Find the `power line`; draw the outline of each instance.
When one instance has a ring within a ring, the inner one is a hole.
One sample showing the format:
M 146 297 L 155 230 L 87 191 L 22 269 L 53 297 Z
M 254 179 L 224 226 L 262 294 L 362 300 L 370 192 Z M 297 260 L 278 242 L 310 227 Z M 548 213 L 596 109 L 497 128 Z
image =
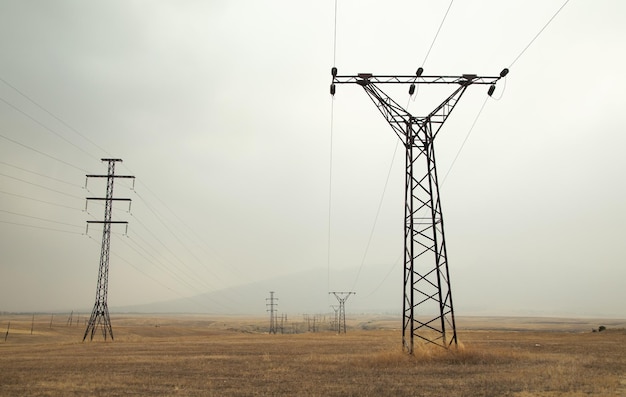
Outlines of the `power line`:
M 399 144 L 399 141 L 397 141 L 395 146 L 394 151 L 385 182 L 382 194 L 381 195 L 376 213 L 374 220 L 367 243 L 356 278 L 353 284 L 353 289 L 355 289 L 369 250 L 373 236 L 374 232 L 375 231 L 382 206 L 385 197 L 395 158 Z
M 0 220 L 0 223 L 8 224 L 25 227 L 52 231 L 66 233 L 71 234 L 82 235 L 82 233 L 53 228 L 38 226 L 19 223 L 15 222 L 5 221 Z
M 202 262 L 192 250 L 187 247 L 187 246 L 171 229 L 155 211 L 146 201 L 142 199 L 147 208 L 153 213 L 156 218 L 165 228 L 181 245 L 198 263 L 206 269 L 210 271 L 213 276 L 219 279 L 219 276 L 214 273 L 208 269 L 208 267 L 204 264 Z M 142 197 L 136 192 L 138 191 L 134 190 L 138 197 Z
M 38 199 L 22 195 L 4 191 L 0 190 L 0 193 L 24 199 L 26 199 L 51 205 L 55 206 L 74 210 L 79 211 L 83 211 L 79 208 L 73 207 L 61 204 L 59 204 L 48 201 Z
M 187 269 L 186 275 L 189 279 L 196 280 L 204 280 L 176 254 L 160 239 L 147 227 L 135 216 L 133 216 L 137 223 L 142 227 L 173 257 L 183 266 Z M 203 281 L 203 284 L 208 288 L 213 290 L 214 286 L 210 285 Z
M 455 0 L 451 0 L 438 28 L 436 33 L 424 59 L 421 65 L 422 68 L 425 64 L 427 59 L 437 39 L 441 29 L 444 23 L 452 5 L 454 1 Z
M 152 253 L 157 251 L 153 246 L 139 235 L 136 235 L 136 237 L 127 236 L 127 239 L 123 239 L 124 243 L 130 248 L 150 263 L 157 265 L 160 269 L 167 272 L 180 283 L 199 292 L 203 292 L 196 286 L 192 284 L 188 281 L 184 279 L 178 274 L 173 271 L 168 265 L 164 263 Z M 143 254 L 136 248 L 130 245 L 128 241 L 132 242 L 146 254 Z M 134 239 L 138 239 L 151 249 L 149 250 L 141 245 Z M 153 259 L 151 260 L 147 257 L 148 256 Z
M 9 106 L 29 119 L 58 137 L 59 138 L 72 146 L 73 146 L 90 157 L 96 157 L 91 154 L 85 150 L 69 140 L 56 131 L 39 121 L 35 118 L 24 111 L 20 109 L 3 98 L 0 97 L 0 100 Z
M 400 262 L 403 256 L 402 253 L 391 266 L 386 274 L 380 282 L 369 294 L 364 297 L 367 298 L 373 295 L 385 282 L 388 278 L 389 276 Z
M 3 78 L 0 76 L 0 81 L 1 81 L 8 86 L 25 98 L 30 102 L 49 115 L 58 121 L 66 127 L 93 145 L 104 153 L 108 154 L 110 157 L 110 154 L 105 150 L 87 137 L 78 131 L 62 119 L 41 105 L 40 104 Z
M 332 193 L 333 159 L 333 146 L 334 102 L 334 98 L 331 98 L 330 132 L 330 145 L 329 149 L 330 153 L 329 158 L 329 176 L 328 199 L 328 219 L 327 242 L 327 289 L 330 290 L 331 268 L 331 249 L 332 211 Z
M 566 0 L 556 12 L 540 30 L 513 61 L 510 65 L 509 68 L 510 69 L 532 44 L 554 19 L 561 11 L 569 1 L 570 0 Z
M 0 212 L 7 213 L 13 215 L 39 220 L 52 223 L 80 228 L 82 229 L 82 226 L 78 226 L 73 224 L 66 223 L 48 219 L 29 215 L 19 213 L 0 209 Z
M 481 114 L 490 96 L 486 96 L 484 101 L 470 128 L 466 136 L 458 150 L 451 164 L 443 178 L 441 184 L 443 185 L 456 162 L 467 141 Z
M 165 203 L 159 198 L 159 196 L 146 185 L 139 181 L 139 183 L 147 192 L 151 194 L 153 198 L 171 214 L 196 240 L 197 246 L 201 248 L 207 256 L 210 256 L 209 252 L 227 265 L 227 268 L 231 270 L 240 277 L 242 274 L 246 274 L 239 267 L 223 257 L 216 249 L 207 245 L 206 240 L 200 237 L 196 231 L 187 224 Z M 147 198 L 140 194 L 136 188 L 132 188 L 137 196 L 153 214 L 161 224 L 165 226 L 169 233 L 173 233 L 172 227 L 174 228 L 188 239 L 193 240 L 188 234 L 174 223 L 169 223 L 165 225 L 166 218 L 161 212 L 157 210 L 156 206 L 151 204 L 147 199 Z M 194 255 L 186 245 L 181 242 L 184 248 L 193 255 L 200 264 L 204 266 L 200 260 Z M 175 238 L 180 239 L 176 235 Z
M 2 173 L 0 173 L 0 175 L 5 177 L 19 181 L 28 184 L 45 189 L 50 191 L 70 197 L 82 200 L 83 199 L 82 197 L 76 196 L 57 190 L 42 185 L 27 181 L 23 179 L 9 175 Z
M 336 58 L 337 38 L 337 10 L 338 0 L 335 0 L 334 5 L 334 27 L 333 48 L 333 66 L 336 66 Z
M 149 263 L 156 265 L 160 269 L 166 271 L 174 279 L 178 282 L 198 292 L 205 292 L 185 279 L 178 273 L 173 270 L 172 267 L 166 264 L 152 253 L 156 251 L 152 245 L 144 239 L 138 235 L 135 237 L 127 236 L 127 239 L 123 240 L 125 244 L 141 256 Z M 138 243 L 135 238 L 142 242 L 150 248 L 152 252 L 147 249 Z M 137 247 L 136 249 L 127 242 L 133 242 Z M 146 254 L 142 254 L 137 248 L 141 249 Z M 151 261 L 148 257 L 152 258 Z
M 2 138 L 11 142 L 15 144 L 23 147 L 30 150 L 54 160 L 83 172 L 87 172 L 88 171 L 84 169 L 72 164 L 58 158 L 27 145 L 13 139 L 7 137 L 7 136 L 0 134 L 0 138 Z
M 185 295 L 163 283 L 154 277 L 142 270 L 130 261 L 118 254 L 112 254 L 119 259 L 125 262 L 142 274 L 180 297 L 188 300 L 206 309 L 210 309 L 209 307 Z M 126 240 L 134 241 L 128 235 L 125 239 L 115 236 L 128 247 L 134 251 L 145 260 L 149 263 L 154 263 L 153 261 L 129 244 Z M 209 297 L 206 297 L 214 303 L 228 310 L 232 311 L 232 308 Z M 160 261 L 137 243 L 137 246 L 141 248 L 159 263 Z M 177 279 L 190 287 L 195 289 L 196 288 L 185 281 L 179 278 Z M 169 268 L 164 265 L 163 269 L 171 272 Z M 174 273 L 170 273 L 174 276 L 178 276 Z
M 40 176 L 46 178 L 75 187 L 81 187 L 73 183 L 66 181 L 53 177 L 33 171 L 24 168 L 11 164 L 5 162 L 0 160 L 0 164 L 3 164 L 10 167 L 32 174 Z
M 465 138 L 457 152 L 453 160 L 442 181 L 442 185 L 444 184 L 448 176 L 457 160 L 477 122 L 480 116 L 483 111 L 488 100 L 492 96 L 487 96 L 484 101 L 469 130 Z M 570 0 L 566 0 L 547 22 L 524 48 L 509 66 L 509 70 L 526 51 L 540 35 L 555 18 L 567 4 Z M 506 86 L 506 77 L 504 80 L 505 88 Z M 499 100 L 501 98 L 494 98 L 495 100 Z

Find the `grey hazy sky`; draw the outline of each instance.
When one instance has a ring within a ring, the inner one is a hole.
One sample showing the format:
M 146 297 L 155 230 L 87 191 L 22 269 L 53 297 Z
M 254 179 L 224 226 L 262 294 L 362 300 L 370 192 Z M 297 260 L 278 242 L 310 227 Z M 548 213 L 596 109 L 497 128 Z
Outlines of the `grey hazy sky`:
M 120 179 L 114 194 L 134 199 L 130 215 L 123 205 L 116 205 L 113 217 L 130 222 L 128 237 L 121 226 L 113 229 L 109 295 L 110 307 L 173 299 L 299 273 L 301 283 L 315 283 L 316 295 L 280 297 L 281 285 L 275 285 L 283 310 L 297 311 L 306 304 L 327 311 L 327 289 L 358 291 L 350 303 L 359 310 L 375 306 L 400 311 L 402 290 L 403 158 L 400 147 L 394 160 L 396 137 L 359 86 L 339 86 L 334 101 L 332 178 L 330 171 L 331 124 L 330 69 L 334 62 L 341 73 L 412 74 L 420 65 L 430 75 L 496 74 L 513 62 L 564 1 L 455 1 L 425 64 L 424 60 L 449 2 L 338 0 L 336 54 L 333 50 L 334 1 L 36 1 L 0 0 L 0 311 L 89 309 L 93 306 L 102 232 L 95 226 L 84 236 L 85 220 L 102 219 L 103 207 L 93 202 L 84 213 L 85 196 L 103 196 L 103 182 L 93 181 L 83 190 L 85 175 L 107 173 L 100 157 L 122 157 L 117 173 L 137 176 L 136 191 Z M 456 314 L 545 314 L 625 317 L 626 288 L 625 199 L 626 143 L 625 78 L 626 3 L 620 0 L 571 1 L 511 68 L 484 109 L 452 168 L 453 162 L 487 96 L 485 86 L 470 87 L 436 140 L 439 175 L 449 173 L 441 188 Z M 449 91 L 445 88 L 420 90 L 408 109 L 420 116 Z M 224 291 L 223 300 L 203 311 L 235 311 L 246 304 Z M 390 165 L 392 169 L 376 226 L 372 229 Z M 329 183 L 332 179 L 330 256 L 328 238 Z M 399 103 L 409 103 L 405 88 L 396 94 Z M 265 295 L 256 303 L 263 314 Z

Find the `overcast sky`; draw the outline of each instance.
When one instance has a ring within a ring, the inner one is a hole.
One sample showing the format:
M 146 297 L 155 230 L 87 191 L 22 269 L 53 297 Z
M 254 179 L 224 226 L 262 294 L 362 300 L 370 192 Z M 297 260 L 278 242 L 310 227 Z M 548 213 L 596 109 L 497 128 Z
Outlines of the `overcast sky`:
M 105 195 L 104 181 L 91 180 L 85 191 L 85 174 L 107 174 L 103 157 L 121 158 L 115 173 L 136 176 L 135 190 L 127 180 L 116 180 L 115 196 L 133 198 L 130 214 L 125 204 L 115 203 L 112 219 L 129 221 L 128 236 L 123 226 L 113 225 L 108 306 L 116 307 L 182 298 L 295 274 L 303 284 L 315 281 L 316 296 L 280 296 L 281 284 L 274 287 L 284 310 L 297 311 L 306 304 L 328 311 L 328 290 L 356 290 L 347 307 L 363 310 L 374 305 L 401 312 L 402 299 L 403 195 L 404 164 L 401 145 L 394 158 L 398 139 L 358 85 L 339 85 L 334 100 L 329 96 L 330 70 L 334 64 L 340 73 L 411 74 L 422 65 L 426 75 L 497 74 L 506 66 L 511 70 L 481 111 L 487 94 L 486 86 L 471 86 L 436 139 L 438 174 L 447 175 L 441 189 L 453 294 L 457 314 L 528 314 L 626 317 L 625 173 L 626 169 L 625 55 L 626 5 L 622 0 L 570 1 L 529 47 L 525 48 L 563 4 L 563 0 L 454 1 L 430 52 L 430 47 L 450 2 L 337 0 L 335 49 L 335 1 L 277 0 L 199 1 L 0 1 L 0 311 L 91 310 L 95 295 L 102 231 L 96 224 L 85 234 L 85 221 L 103 219 L 103 205 L 91 201 L 85 213 L 85 198 Z M 406 87 L 392 94 L 416 116 L 426 115 L 451 87 L 422 87 L 410 102 Z M 224 291 L 224 299 L 199 311 L 235 312 L 246 304 Z M 262 315 L 269 292 L 255 302 Z

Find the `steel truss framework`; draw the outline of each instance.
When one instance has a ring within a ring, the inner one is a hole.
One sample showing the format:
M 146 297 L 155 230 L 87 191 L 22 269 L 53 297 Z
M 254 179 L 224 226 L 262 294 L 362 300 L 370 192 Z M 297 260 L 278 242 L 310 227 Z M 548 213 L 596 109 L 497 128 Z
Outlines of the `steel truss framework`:
M 105 341 L 109 335 L 112 341 L 114 338 L 109 313 L 107 301 L 108 293 L 108 281 L 111 227 L 114 223 L 126 224 L 129 222 L 123 221 L 112 221 L 112 205 L 113 201 L 127 201 L 130 203 L 131 199 L 127 198 L 113 198 L 114 178 L 136 178 L 133 176 L 119 175 L 115 175 L 115 163 L 123 161 L 120 159 L 108 159 L 106 158 L 101 160 L 108 163 L 108 170 L 107 175 L 86 175 L 87 178 L 107 178 L 106 198 L 101 198 L 95 197 L 87 198 L 87 202 L 90 200 L 104 200 L 105 204 L 104 221 L 87 221 L 87 224 L 94 223 L 99 223 L 103 224 L 103 228 L 101 252 L 96 293 L 95 303 L 83 338 L 83 342 L 89 334 L 92 341 L 97 328 L 101 327 Z
M 336 298 L 339 304 L 338 313 L 337 310 L 335 314 L 336 320 L 336 325 L 337 333 L 341 335 L 342 331 L 345 335 L 346 331 L 345 304 L 350 295 L 356 294 L 356 292 L 343 292 L 335 291 L 333 292 L 329 292 L 329 294 L 333 294 Z
M 265 304 L 270 308 L 265 311 L 270 312 L 270 323 L 269 334 L 276 334 L 278 328 L 277 317 L 277 313 L 275 308 L 279 304 L 273 303 L 279 299 L 274 297 L 274 291 L 270 291 L 270 298 L 266 298 L 266 302 L 267 301 L 271 302 Z
M 423 76 L 421 67 L 414 76 L 376 76 L 368 74 L 337 76 L 337 68 L 332 68 L 331 95 L 335 94 L 336 84 L 358 84 L 362 87 L 404 145 L 406 170 L 405 187 L 404 254 L 404 273 L 403 326 L 402 341 L 404 350 L 413 355 L 415 338 L 447 348 L 457 344 L 457 338 L 440 195 L 433 141 L 468 87 L 475 84 L 489 85 L 488 95 L 493 94 L 496 82 L 509 72 L 505 69 L 496 77 L 483 77 L 471 74 L 456 76 Z M 381 84 L 409 84 L 409 94 L 414 94 L 416 84 L 437 84 L 452 85 L 455 90 L 430 113 L 423 117 L 415 117 L 380 89 Z

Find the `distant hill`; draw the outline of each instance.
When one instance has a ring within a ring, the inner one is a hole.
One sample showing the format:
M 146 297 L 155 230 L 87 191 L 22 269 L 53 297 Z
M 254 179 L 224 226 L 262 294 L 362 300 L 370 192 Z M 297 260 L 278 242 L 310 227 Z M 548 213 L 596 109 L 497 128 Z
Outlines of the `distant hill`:
M 270 292 L 274 290 L 278 312 L 295 314 L 300 313 L 326 313 L 332 311 L 331 305 L 337 305 L 337 299 L 328 293 L 328 274 L 326 269 L 320 268 L 215 291 L 186 298 L 146 304 L 111 307 L 111 312 L 162 313 L 192 313 L 258 315 L 266 313 Z M 346 311 L 364 313 L 401 312 L 402 297 L 401 280 L 388 278 L 384 280 L 384 274 L 379 277 L 372 277 L 368 270 L 369 279 L 363 278 L 357 285 L 362 287 L 356 289 L 356 295 L 350 297 L 346 303 Z M 332 273 L 333 284 L 342 285 L 341 291 L 351 291 L 358 269 L 348 269 Z M 388 267 L 380 269 L 377 273 L 388 272 Z

